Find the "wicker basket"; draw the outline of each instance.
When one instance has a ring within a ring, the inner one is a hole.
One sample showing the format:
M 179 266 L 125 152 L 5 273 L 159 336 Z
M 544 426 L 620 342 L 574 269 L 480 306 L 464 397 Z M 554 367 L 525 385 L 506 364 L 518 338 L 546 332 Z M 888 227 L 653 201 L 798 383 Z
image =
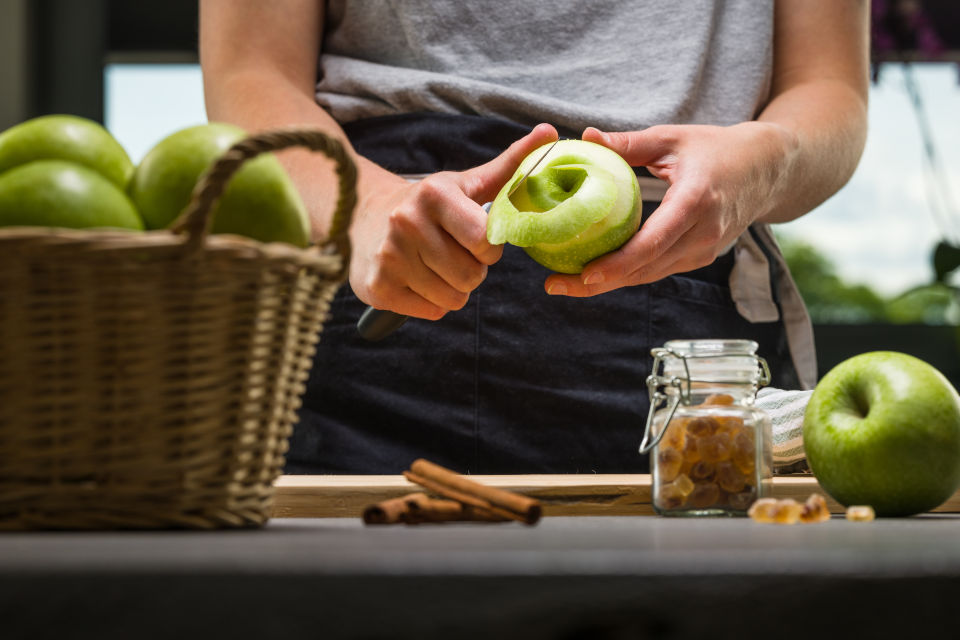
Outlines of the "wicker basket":
M 71 528 L 218 528 L 262 525 L 270 517 L 274 482 L 282 469 L 287 445 L 330 299 L 345 277 L 350 250 L 347 228 L 356 200 L 356 167 L 338 142 L 315 131 L 276 131 L 245 139 L 230 149 L 199 182 L 189 207 L 171 230 L 140 233 L 23 228 L 0 230 L 0 529 Z M 231 236 L 208 236 L 211 210 L 238 166 L 255 155 L 292 146 L 304 146 L 333 158 L 339 179 L 339 198 L 328 241 L 306 250 Z

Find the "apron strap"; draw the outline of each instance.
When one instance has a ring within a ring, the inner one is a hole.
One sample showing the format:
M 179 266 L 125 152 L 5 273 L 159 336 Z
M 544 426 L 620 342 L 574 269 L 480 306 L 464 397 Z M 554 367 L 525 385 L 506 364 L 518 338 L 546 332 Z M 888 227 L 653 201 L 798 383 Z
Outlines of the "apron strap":
M 755 224 L 736 241 L 735 248 L 735 263 L 730 275 L 730 285 L 731 295 L 738 310 L 743 317 L 752 322 L 772 322 L 782 318 L 790 353 L 802 389 L 813 389 L 817 381 L 817 362 L 812 324 L 805 305 L 769 225 L 765 224 Z

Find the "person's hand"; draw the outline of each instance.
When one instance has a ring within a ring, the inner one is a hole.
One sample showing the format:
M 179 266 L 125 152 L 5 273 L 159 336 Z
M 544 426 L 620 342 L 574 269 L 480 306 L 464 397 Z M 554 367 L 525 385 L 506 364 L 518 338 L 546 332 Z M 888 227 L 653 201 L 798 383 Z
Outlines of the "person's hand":
M 664 180 L 670 185 L 661 203 L 639 230 L 623 247 L 591 262 L 577 275 L 552 274 L 545 282 L 547 292 L 554 295 L 591 296 L 622 287 L 653 282 L 674 274 L 690 271 L 710 264 L 752 223 L 768 213 L 775 196 L 781 188 L 796 145 L 784 128 L 769 123 L 749 122 L 729 127 L 697 125 L 660 125 L 636 132 L 606 133 L 590 127 L 583 134 L 583 139 L 604 145 L 619 153 L 631 166 L 646 166 L 653 175 Z
M 471 292 L 485 279 L 488 267 L 501 259 L 502 245 L 491 245 L 486 238 L 486 214 L 481 205 L 493 199 L 527 155 L 540 146 L 557 139 L 557 131 L 551 125 L 539 125 L 531 133 L 512 144 L 504 153 L 486 164 L 461 172 L 439 172 L 413 184 L 394 178 L 381 181 L 379 186 L 367 190 L 373 194 L 361 200 L 351 231 L 353 253 L 350 269 L 350 284 L 358 298 L 373 307 L 415 317 L 435 320 L 465 305 Z

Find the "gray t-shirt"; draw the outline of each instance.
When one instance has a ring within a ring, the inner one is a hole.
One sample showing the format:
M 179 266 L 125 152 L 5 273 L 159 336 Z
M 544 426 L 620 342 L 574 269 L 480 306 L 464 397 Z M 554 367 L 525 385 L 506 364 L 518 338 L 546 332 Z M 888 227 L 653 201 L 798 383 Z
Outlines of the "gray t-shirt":
M 316 100 L 342 123 L 366 117 L 420 111 L 497 116 L 529 126 L 543 121 L 577 132 L 590 125 L 609 130 L 634 130 L 661 123 L 732 124 L 753 118 L 766 102 L 769 91 L 773 50 L 773 0 L 530 0 L 328 0 Z

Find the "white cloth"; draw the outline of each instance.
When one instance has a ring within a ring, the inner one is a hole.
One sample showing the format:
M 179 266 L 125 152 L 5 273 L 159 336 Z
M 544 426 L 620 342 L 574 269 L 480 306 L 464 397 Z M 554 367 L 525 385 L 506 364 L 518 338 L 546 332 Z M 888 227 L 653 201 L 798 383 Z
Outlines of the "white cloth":
M 767 387 L 760 390 L 757 395 L 755 406 L 767 412 L 771 419 L 773 443 L 772 444 L 774 473 L 793 473 L 807 470 L 802 430 L 805 410 L 813 390 L 792 391 Z

